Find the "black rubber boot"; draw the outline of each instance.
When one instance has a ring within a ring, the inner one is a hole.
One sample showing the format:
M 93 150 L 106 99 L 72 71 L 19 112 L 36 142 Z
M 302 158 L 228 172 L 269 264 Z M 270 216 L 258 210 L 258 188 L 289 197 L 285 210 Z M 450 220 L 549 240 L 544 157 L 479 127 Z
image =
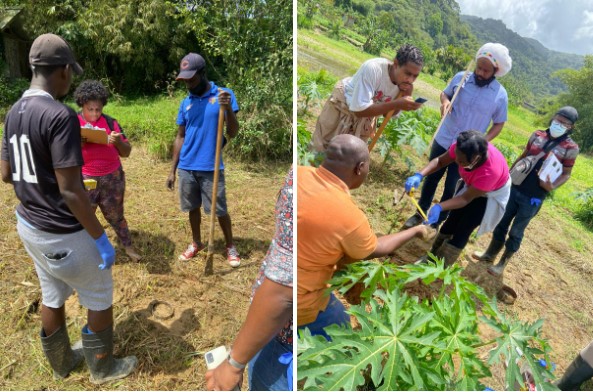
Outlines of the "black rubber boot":
M 132 373 L 137 364 L 137 358 L 133 356 L 117 359 L 113 357 L 113 325 L 103 331 L 91 334 L 86 331 L 87 327 L 85 326 L 82 331 L 82 338 L 84 355 L 91 374 L 90 381 L 95 384 L 101 384 L 106 382 L 123 378 Z
M 61 379 L 67 377 L 72 370 L 77 367 L 83 359 L 82 347 L 79 341 L 71 348 L 66 326 L 62 326 L 50 336 L 47 337 L 43 328 L 41 328 L 40 336 L 44 353 L 48 360 L 54 372 L 53 375 L 55 379 Z
M 504 241 L 500 241 L 492 238 L 488 247 L 486 251 L 482 252 L 477 251 L 472 254 L 472 258 L 481 261 L 489 262 L 493 263 L 496 258 L 504 245 Z
M 456 247 L 452 245 L 447 241 L 445 241 L 438 250 L 434 253 L 436 257 L 440 259 L 443 258 L 444 260 L 445 267 L 450 266 L 456 262 L 463 249 Z
M 505 251 L 501 257 L 500 261 L 496 265 L 488 267 L 488 272 L 492 275 L 497 276 L 501 276 L 503 273 L 505 268 L 508 264 L 515 252 L 510 251 L 506 248 Z
M 404 224 L 404 228 L 408 229 L 418 225 L 422 223 L 423 219 L 421 215 L 418 213 L 416 213 L 409 218 L 408 218 Z
M 444 234 L 440 233 L 442 232 L 438 232 L 429 251 L 430 254 L 431 252 L 434 256 L 435 255 L 438 249 L 442 246 L 444 242 L 452 238 L 453 236 L 454 235 Z M 424 255 L 419 259 L 414 263 L 416 264 L 426 264 L 428 261 L 428 255 Z
M 593 368 L 584 360 L 580 354 L 579 354 L 571 363 L 557 385 L 558 388 L 563 391 L 575 391 L 579 390 L 582 383 L 593 377 Z

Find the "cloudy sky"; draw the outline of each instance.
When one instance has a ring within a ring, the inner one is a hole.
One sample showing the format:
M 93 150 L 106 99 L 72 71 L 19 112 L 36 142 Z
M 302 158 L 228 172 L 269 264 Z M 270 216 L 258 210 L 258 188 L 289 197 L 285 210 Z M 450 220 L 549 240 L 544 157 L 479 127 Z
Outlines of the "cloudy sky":
M 507 27 L 522 36 L 536 39 L 549 49 L 564 52 L 580 54 L 593 54 L 593 0 L 458 0 L 462 14 L 478 16 L 482 18 L 489 18 L 501 20 L 505 23 Z

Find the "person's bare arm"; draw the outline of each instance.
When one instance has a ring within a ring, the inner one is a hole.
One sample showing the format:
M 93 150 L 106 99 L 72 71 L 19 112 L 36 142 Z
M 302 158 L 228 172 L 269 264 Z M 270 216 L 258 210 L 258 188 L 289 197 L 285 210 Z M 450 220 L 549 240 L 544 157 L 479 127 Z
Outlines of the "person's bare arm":
M 124 141 L 122 138 L 121 133 L 113 133 L 113 132 L 109 135 L 108 140 L 109 144 L 113 144 L 117 150 L 120 157 L 127 157 L 130 155 L 132 147 L 128 140 Z
M 166 182 L 166 185 L 169 190 L 173 190 L 176 177 L 176 171 L 179 161 L 180 151 L 185 139 L 185 126 L 181 124 L 178 128 L 178 132 L 175 139 L 173 149 L 172 163 L 172 167 Z
M 440 97 L 441 106 L 440 107 L 441 119 L 445 114 L 449 112 L 451 108 L 450 107 L 451 103 L 450 98 L 445 92 L 441 92 Z
M 361 111 L 353 112 L 357 117 L 373 117 L 381 115 L 385 115 L 389 112 L 393 110 L 398 111 L 407 111 L 416 110 L 420 108 L 423 104 L 415 102 L 410 96 L 406 96 L 395 99 L 389 102 L 383 102 L 375 103 L 365 109 Z
M 92 208 L 86 191 L 83 186 L 80 167 L 76 167 L 63 168 L 54 170 L 61 195 L 69 209 L 84 228 L 89 233 L 93 239 L 97 239 L 105 232 L 96 216 Z
M 445 167 L 454 162 L 454 159 L 450 156 L 448 151 L 445 151 L 443 154 L 435 158 L 428 163 L 419 173 L 424 177 L 435 172 L 436 171 Z
M 218 98 L 219 104 L 223 107 L 225 111 L 226 131 L 227 135 L 231 138 L 235 137 L 238 133 L 239 128 L 239 124 L 237 119 L 236 114 L 233 110 L 231 104 L 231 94 L 225 90 L 219 89 L 219 93 Z
M 484 196 L 487 193 L 472 186 L 469 186 L 467 190 L 462 194 L 443 202 L 439 203 L 441 206 L 443 211 L 459 209 L 462 208 L 468 204 L 473 200 L 478 197 Z
M 275 282 L 266 278 L 256 292 L 248 312 L 247 317 L 232 346 L 231 356 L 236 361 L 246 365 L 286 324 L 290 320 L 293 305 L 292 288 Z M 231 390 L 236 386 L 241 383 L 244 371 L 234 367 L 226 360 L 214 370 L 208 371 L 205 376 L 208 390 Z
M 388 255 L 392 253 L 397 249 L 415 237 L 421 237 L 424 235 L 426 228 L 421 225 L 419 225 L 400 232 L 379 237 L 376 249 L 371 254 L 364 259 L 367 260 Z
M 11 184 L 13 183 L 12 178 L 12 171 L 11 166 L 9 162 L 1 159 L 0 164 L 0 170 L 3 183 L 7 183 Z
M 489 143 L 490 142 L 499 135 L 502 130 L 505 123 L 506 122 L 501 122 L 503 123 L 493 123 L 486 135 L 486 139 Z

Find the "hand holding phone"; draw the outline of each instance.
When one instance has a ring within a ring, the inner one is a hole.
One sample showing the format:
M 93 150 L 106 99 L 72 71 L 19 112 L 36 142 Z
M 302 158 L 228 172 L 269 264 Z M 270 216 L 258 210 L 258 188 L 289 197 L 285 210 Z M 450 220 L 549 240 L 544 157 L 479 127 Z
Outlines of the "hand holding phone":
M 423 104 L 424 103 L 428 100 L 427 99 L 420 97 L 419 97 L 414 101 L 417 103 Z

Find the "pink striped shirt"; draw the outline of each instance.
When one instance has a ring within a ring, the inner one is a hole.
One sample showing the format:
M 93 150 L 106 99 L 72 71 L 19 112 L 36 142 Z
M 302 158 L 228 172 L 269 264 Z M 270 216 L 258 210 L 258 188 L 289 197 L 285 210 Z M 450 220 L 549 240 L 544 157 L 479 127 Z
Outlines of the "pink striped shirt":
M 102 176 L 110 174 L 119 169 L 121 163 L 118 151 L 113 144 L 107 144 L 85 143 L 82 148 L 84 163 L 82 170 L 82 174 L 88 176 Z M 88 122 L 79 114 L 78 116 L 81 127 L 89 123 L 93 126 L 106 129 L 108 136 L 111 132 L 104 116 L 102 116 L 95 122 Z M 117 121 L 114 121 L 115 132 L 121 132 Z M 121 140 L 128 141 L 124 136 Z

